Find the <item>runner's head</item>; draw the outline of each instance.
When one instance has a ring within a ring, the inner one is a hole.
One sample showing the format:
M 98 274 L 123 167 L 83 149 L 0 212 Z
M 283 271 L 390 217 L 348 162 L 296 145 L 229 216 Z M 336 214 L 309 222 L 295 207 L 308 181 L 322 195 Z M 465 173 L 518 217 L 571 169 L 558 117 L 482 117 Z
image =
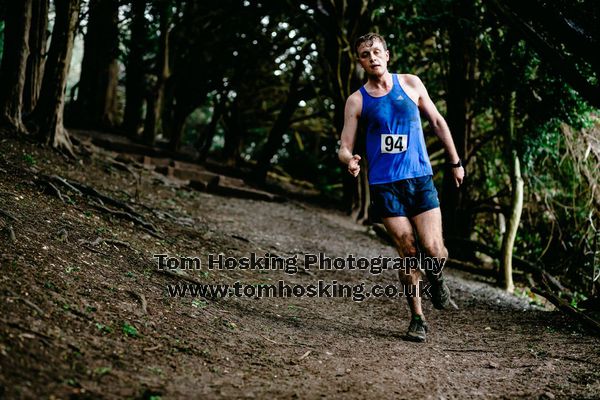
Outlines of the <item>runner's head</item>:
M 358 38 L 355 42 L 355 49 L 357 53 L 359 62 L 367 74 L 373 76 L 381 76 L 387 72 L 387 64 L 389 60 L 389 52 L 384 38 L 380 35 L 376 33 L 368 33 Z

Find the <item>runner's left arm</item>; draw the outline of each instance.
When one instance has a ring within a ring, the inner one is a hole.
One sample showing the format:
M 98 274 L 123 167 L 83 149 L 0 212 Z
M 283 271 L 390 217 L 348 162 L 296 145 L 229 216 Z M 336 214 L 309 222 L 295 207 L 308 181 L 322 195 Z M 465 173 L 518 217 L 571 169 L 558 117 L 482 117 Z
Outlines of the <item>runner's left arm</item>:
M 429 121 L 435 133 L 441 141 L 445 149 L 448 156 L 448 161 L 453 164 L 457 164 L 460 159 L 451 135 L 450 130 L 444 118 L 439 112 L 430 97 L 422 81 L 416 75 L 409 75 L 407 81 L 419 94 L 418 106 L 420 110 Z M 464 177 L 464 168 L 452 168 L 452 170 L 457 188 L 462 184 Z

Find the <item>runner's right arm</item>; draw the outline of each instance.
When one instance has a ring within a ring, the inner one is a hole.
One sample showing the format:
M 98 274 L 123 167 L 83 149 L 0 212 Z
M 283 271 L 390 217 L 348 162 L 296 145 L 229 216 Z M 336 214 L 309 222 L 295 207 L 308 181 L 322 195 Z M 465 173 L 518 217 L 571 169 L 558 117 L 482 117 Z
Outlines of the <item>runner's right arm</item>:
M 359 161 L 362 158 L 357 154 L 352 153 L 357 135 L 358 121 L 362 107 L 362 95 L 357 91 L 350 96 L 346 102 L 344 114 L 344 126 L 342 131 L 340 148 L 338 152 L 338 156 L 341 161 L 348 166 L 348 172 L 355 177 L 359 175 L 360 169 Z

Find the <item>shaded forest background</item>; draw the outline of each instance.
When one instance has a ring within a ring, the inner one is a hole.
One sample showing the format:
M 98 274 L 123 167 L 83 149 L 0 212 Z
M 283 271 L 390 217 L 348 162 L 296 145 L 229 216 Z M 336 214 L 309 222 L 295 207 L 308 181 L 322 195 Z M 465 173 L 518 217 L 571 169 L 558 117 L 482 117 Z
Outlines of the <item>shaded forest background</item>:
M 425 126 L 426 138 L 441 197 L 447 243 L 453 256 L 462 267 L 488 269 L 511 291 L 510 264 L 514 263 L 518 276 L 540 279 L 573 309 L 598 296 L 600 271 L 600 170 L 600 56 L 600 8 L 595 1 L 502 1 L 450 0 L 426 1 L 234 1 L 204 2 L 177 0 L 25 0 L 2 2 L 0 93 L 0 117 L 4 136 L 25 135 L 77 158 L 77 144 L 68 129 L 108 132 L 203 163 L 211 161 L 237 168 L 258 186 L 282 177 L 315 189 L 325 201 L 342 206 L 360 223 L 370 223 L 368 212 L 368 184 L 364 175 L 353 181 L 336 159 L 345 100 L 365 80 L 353 57 L 353 39 L 369 31 L 376 31 L 388 38 L 391 71 L 419 75 L 450 126 L 459 154 L 466 164 L 467 178 L 459 192 L 444 177 L 443 147 Z

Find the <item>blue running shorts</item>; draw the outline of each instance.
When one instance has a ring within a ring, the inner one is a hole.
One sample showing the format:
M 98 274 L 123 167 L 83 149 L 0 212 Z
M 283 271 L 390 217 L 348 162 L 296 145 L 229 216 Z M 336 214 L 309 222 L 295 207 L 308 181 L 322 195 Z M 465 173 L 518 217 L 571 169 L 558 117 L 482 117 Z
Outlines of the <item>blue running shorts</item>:
M 373 216 L 382 218 L 398 216 L 412 217 L 440 206 L 437 191 L 433 183 L 432 174 L 420 177 L 405 179 L 389 183 L 370 185 L 371 208 L 371 212 L 376 215 Z

